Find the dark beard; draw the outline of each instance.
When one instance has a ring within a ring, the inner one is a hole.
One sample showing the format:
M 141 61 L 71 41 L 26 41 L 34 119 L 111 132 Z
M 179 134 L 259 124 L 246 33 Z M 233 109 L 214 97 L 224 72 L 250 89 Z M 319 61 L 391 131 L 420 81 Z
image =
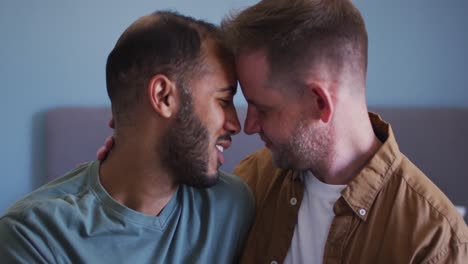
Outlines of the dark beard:
M 209 141 L 208 131 L 201 121 L 196 115 L 191 96 L 192 95 L 181 92 L 181 100 L 184 104 L 177 115 L 175 122 L 163 139 L 160 152 L 163 164 L 170 172 L 177 183 L 199 188 L 206 188 L 215 185 L 218 179 L 217 175 L 208 175 L 207 172 L 209 159 L 208 155 Z

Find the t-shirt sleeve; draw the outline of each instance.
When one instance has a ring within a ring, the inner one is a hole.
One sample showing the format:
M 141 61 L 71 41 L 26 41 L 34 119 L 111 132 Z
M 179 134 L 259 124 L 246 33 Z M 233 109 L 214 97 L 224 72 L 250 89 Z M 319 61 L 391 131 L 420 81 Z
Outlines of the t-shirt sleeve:
M 28 224 L 12 217 L 6 216 L 0 218 L 0 263 L 56 263 L 56 262 L 50 249 L 47 245 L 46 241 L 44 241 L 29 228 L 28 229 Z

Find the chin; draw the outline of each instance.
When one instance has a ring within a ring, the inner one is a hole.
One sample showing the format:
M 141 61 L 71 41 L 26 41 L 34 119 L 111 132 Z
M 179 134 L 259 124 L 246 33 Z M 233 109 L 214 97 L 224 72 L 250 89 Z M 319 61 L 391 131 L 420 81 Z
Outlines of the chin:
M 205 174 L 206 182 L 210 185 L 209 187 L 213 186 L 217 183 L 219 176 L 219 172 L 221 165 L 221 163 L 217 162 L 216 166 L 215 166 L 212 168 L 207 169 L 206 173 Z
M 289 169 L 290 167 L 289 160 L 286 159 L 284 153 L 278 153 L 277 151 L 273 151 L 275 150 L 269 148 L 269 150 L 272 156 L 272 160 L 274 165 L 279 168 L 284 169 Z
M 273 164 L 277 167 L 281 169 L 291 169 L 291 167 L 290 162 L 282 158 L 277 156 L 273 153 L 272 154 L 272 158 Z
M 217 182 L 219 177 L 217 172 L 214 174 L 205 174 L 203 178 L 199 180 L 195 183 L 191 184 L 191 186 L 196 188 L 203 189 L 213 187 Z
M 308 166 L 306 166 L 300 163 L 299 158 L 295 158 L 295 157 L 296 156 L 291 153 L 284 153 L 286 152 L 279 153 L 269 150 L 271 151 L 273 164 L 277 167 L 281 169 L 286 169 L 301 170 Z
M 277 167 L 281 169 L 295 169 L 293 165 L 286 161 L 281 159 L 276 159 L 278 158 L 273 157 L 273 164 Z
M 205 165 L 205 169 L 201 169 L 201 167 L 198 168 L 201 170 L 196 170 L 192 172 L 190 177 L 186 179 L 185 184 L 189 186 L 201 189 L 208 188 L 212 187 L 212 186 L 216 185 L 217 182 L 219 177 L 218 167 L 216 167 L 206 166 L 209 164 L 205 164 Z

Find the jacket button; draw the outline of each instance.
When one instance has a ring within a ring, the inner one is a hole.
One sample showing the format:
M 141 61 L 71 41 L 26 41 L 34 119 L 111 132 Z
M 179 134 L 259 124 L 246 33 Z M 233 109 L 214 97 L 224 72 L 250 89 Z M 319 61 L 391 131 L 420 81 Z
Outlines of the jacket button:
M 290 204 L 294 206 L 295 205 L 297 204 L 297 199 L 294 197 L 290 199 Z

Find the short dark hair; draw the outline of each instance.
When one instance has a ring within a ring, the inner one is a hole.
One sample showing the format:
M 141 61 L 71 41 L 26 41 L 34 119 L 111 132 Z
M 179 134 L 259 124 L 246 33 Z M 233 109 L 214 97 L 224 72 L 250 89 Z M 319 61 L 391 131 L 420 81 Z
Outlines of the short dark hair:
M 131 112 L 134 106 L 144 94 L 145 88 L 153 76 L 157 74 L 163 74 L 176 83 L 182 89 L 187 86 L 189 81 L 203 70 L 204 53 L 202 49 L 202 43 L 207 39 L 219 39 L 219 28 L 212 24 L 170 11 L 158 11 L 139 19 L 126 29 L 117 42 L 107 59 L 106 71 L 107 91 L 112 104 L 113 115 L 116 119 Z
M 308 69 L 315 62 L 325 62 L 336 70 L 342 70 L 345 66 L 360 78 L 365 79 L 367 68 L 367 54 L 368 38 L 363 18 L 355 6 L 348 0 L 263 0 L 237 14 L 226 17 L 220 25 L 226 42 L 234 53 L 246 53 L 263 49 L 266 53 L 270 77 L 277 76 L 281 78 L 285 75 L 292 74 L 296 75 Z

